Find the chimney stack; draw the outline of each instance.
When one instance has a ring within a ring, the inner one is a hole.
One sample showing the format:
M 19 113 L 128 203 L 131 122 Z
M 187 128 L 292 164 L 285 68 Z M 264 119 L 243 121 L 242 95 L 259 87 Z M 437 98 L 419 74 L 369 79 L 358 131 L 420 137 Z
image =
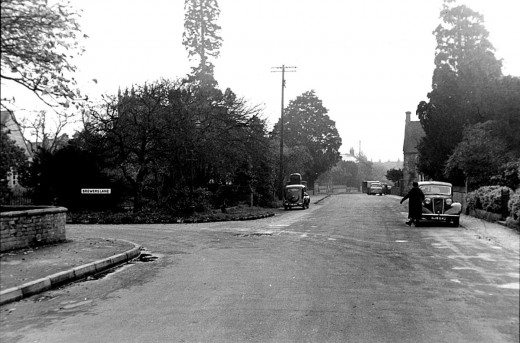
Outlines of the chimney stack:
M 411 119 L 410 120 L 411 113 L 410 111 L 406 111 L 406 124 L 410 123 Z

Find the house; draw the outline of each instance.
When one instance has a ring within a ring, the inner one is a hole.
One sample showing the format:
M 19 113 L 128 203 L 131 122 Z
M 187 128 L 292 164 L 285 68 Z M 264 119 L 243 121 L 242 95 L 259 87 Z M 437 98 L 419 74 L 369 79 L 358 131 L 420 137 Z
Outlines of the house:
M 403 163 L 403 179 L 401 183 L 401 194 L 405 194 L 412 186 L 412 181 L 424 181 L 424 175 L 420 174 L 417 168 L 418 156 L 418 151 L 417 147 L 420 141 L 425 135 L 424 131 L 419 121 L 411 121 L 411 111 L 406 111 L 405 131 L 403 149 L 404 158 Z
M 355 155 L 354 149 L 352 146 L 349 151 L 349 153 L 341 155 L 343 161 L 350 162 L 348 161 L 357 163 L 358 161 L 357 157 Z
M 23 135 L 20 125 L 16 120 L 13 113 L 9 111 L 0 111 L 0 122 L 2 130 L 2 134 L 7 133 L 8 137 L 16 143 L 16 145 L 23 149 L 24 152 L 28 158 L 29 161 L 32 161 L 32 155 L 30 147 Z M 13 190 L 21 188 L 18 181 L 18 176 L 15 170 L 11 169 L 11 173 L 7 174 L 8 187 Z

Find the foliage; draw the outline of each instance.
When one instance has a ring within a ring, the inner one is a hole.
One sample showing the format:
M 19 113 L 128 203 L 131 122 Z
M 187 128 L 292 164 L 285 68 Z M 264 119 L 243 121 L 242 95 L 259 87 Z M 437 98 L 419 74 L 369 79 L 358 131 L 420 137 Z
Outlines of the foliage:
M 13 171 L 21 175 L 20 181 L 24 182 L 23 176 L 25 176 L 25 171 L 28 166 L 28 160 L 22 148 L 18 147 L 15 142 L 15 141 L 9 138 L 7 130 L 2 125 L 0 136 L 0 202 L 4 202 L 11 191 L 8 186 L 8 175 L 12 173 Z
M 492 122 L 488 122 L 467 126 L 464 130 L 462 141 L 457 146 L 447 161 L 445 174 L 449 177 L 455 172 L 462 171 L 469 181 L 471 188 L 490 184 L 492 177 L 500 167 L 502 165 L 507 162 L 508 156 L 505 144 L 503 140 L 491 134 L 489 127 Z
M 273 213 L 263 208 L 239 205 L 228 209 L 225 214 L 219 210 L 207 211 L 200 213 L 183 214 L 161 211 L 149 212 L 151 211 L 131 212 L 69 212 L 67 214 L 67 219 L 68 223 L 81 224 L 157 224 L 186 223 L 228 221 L 249 220 L 267 217 L 273 215 Z
M 513 194 L 512 194 L 508 203 L 508 208 L 510 213 L 514 220 L 519 220 L 520 218 L 520 190 L 518 190 Z
M 305 147 L 312 158 L 312 162 L 306 165 L 302 171 L 304 179 L 312 185 L 319 175 L 325 172 L 334 166 L 340 159 L 339 149 L 341 146 L 341 139 L 335 126 L 335 122 L 327 115 L 328 110 L 323 105 L 321 99 L 318 98 L 313 90 L 301 94 L 295 100 L 291 100 L 284 112 L 284 145 L 290 148 L 297 147 Z M 279 136 L 281 120 L 279 120 L 272 133 L 273 136 Z
M 368 159 L 363 153 L 359 153 L 357 157 L 358 161 L 358 172 L 359 182 L 364 181 L 370 180 L 374 180 L 373 169 L 374 163 L 370 161 L 368 161 Z
M 403 170 L 399 168 L 400 169 L 391 168 L 393 169 L 388 170 L 386 174 L 386 178 L 390 181 L 391 181 L 395 184 L 399 182 L 402 178 L 403 180 Z
M 188 188 L 190 193 L 199 188 L 211 188 L 213 192 L 222 184 L 241 185 L 267 199 L 273 196 L 269 186 L 272 182 L 271 154 L 264 121 L 260 117 L 260 110 L 255 106 L 251 106 L 228 89 L 223 92 L 211 85 L 193 80 L 162 80 L 122 91 L 117 97 L 105 97 L 105 102 L 87 112 L 85 129 L 81 136 L 86 148 L 103 156 L 115 177 L 123 180 L 132 190 L 135 211 L 139 212 L 146 203 L 153 202 L 155 206 L 168 208 L 176 198 L 175 193 Z
M 190 59 L 198 58 L 200 64 L 193 69 L 193 74 L 213 75 L 213 69 L 214 65 L 208 60 L 208 57 L 217 58 L 220 54 L 219 50 L 222 44 L 222 39 L 219 34 L 221 28 L 216 22 L 220 14 L 220 11 L 217 0 L 185 0 L 185 14 L 183 40 L 183 44 L 188 52 Z
M 512 162 L 508 162 L 500 167 L 498 174 L 491 177 L 491 183 L 496 185 L 505 186 L 513 189 L 517 189 L 520 185 L 520 159 L 516 160 L 518 161 Z
M 32 189 L 33 200 L 36 204 L 49 205 L 57 205 L 66 207 L 72 210 L 85 209 L 95 210 L 115 208 L 120 202 L 123 190 L 121 185 L 107 176 L 103 171 L 103 163 L 98 156 L 77 146 L 76 142 L 71 141 L 69 145 L 55 151 L 41 149 L 35 153 L 34 160 L 30 167 L 30 176 L 26 184 Z M 82 188 L 111 188 L 111 195 L 89 195 L 81 194 Z
M 76 68 L 71 62 L 75 55 L 79 55 L 83 52 L 77 38 L 81 34 L 79 25 L 77 21 L 80 15 L 66 3 L 59 1 L 50 4 L 45 0 L 1 0 L 1 16 L 2 20 L 1 31 L 1 76 L 2 82 L 9 81 L 19 84 L 31 91 L 48 105 L 54 106 L 59 105 L 67 107 L 81 96 L 79 90 L 75 89 L 76 81 L 70 74 L 75 72 Z
M 475 191 L 468 193 L 468 208 L 481 209 L 490 212 L 496 213 L 500 213 L 502 208 L 502 191 L 509 191 L 511 196 L 513 194 L 513 190 L 507 187 L 497 186 L 485 186 L 481 187 Z
M 463 5 L 459 6 L 451 6 L 452 1 L 445 1 L 441 16 L 443 22 L 434 32 L 437 42 L 435 61 L 435 68 L 432 80 L 432 91 L 428 94 L 429 102 L 423 101 L 419 103 L 417 110 L 425 136 L 418 145 L 419 154 L 418 169 L 427 176 L 437 180 L 446 180 L 443 167 L 456 146 L 463 138 L 463 126 L 470 125 L 489 120 L 497 109 L 498 103 L 490 96 L 492 87 L 502 75 L 501 70 L 501 61 L 496 59 L 493 47 L 488 40 L 489 32 L 484 28 L 482 15 Z M 463 182 L 463 175 L 452 169 L 449 175 L 449 180 L 455 184 Z

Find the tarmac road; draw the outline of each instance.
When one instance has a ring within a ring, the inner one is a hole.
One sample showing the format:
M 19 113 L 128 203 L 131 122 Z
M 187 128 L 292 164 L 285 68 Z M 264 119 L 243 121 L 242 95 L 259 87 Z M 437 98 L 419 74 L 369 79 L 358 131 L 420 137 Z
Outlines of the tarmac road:
M 405 225 L 406 205 L 391 197 L 368 196 L 363 194 L 349 194 L 330 197 L 306 210 L 281 211 L 277 216 L 255 221 L 176 225 L 66 226 L 71 235 L 120 238 L 143 245 L 157 260 L 150 262 L 135 262 L 104 277 L 47 292 L 1 307 L 1 341 L 6 342 L 519 342 L 519 251 L 482 238 L 463 228 L 437 227 L 410 228 Z

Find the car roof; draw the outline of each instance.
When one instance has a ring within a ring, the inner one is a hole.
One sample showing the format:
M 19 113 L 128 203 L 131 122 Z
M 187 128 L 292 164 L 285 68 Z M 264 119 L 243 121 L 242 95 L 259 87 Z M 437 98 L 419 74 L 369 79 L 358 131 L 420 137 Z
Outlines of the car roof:
M 436 181 L 422 181 L 418 182 L 419 186 L 426 185 L 434 185 L 447 186 L 452 187 L 452 185 L 451 183 Z
M 303 188 L 307 187 L 305 185 L 297 184 L 293 184 L 291 185 L 286 185 L 286 188 Z

